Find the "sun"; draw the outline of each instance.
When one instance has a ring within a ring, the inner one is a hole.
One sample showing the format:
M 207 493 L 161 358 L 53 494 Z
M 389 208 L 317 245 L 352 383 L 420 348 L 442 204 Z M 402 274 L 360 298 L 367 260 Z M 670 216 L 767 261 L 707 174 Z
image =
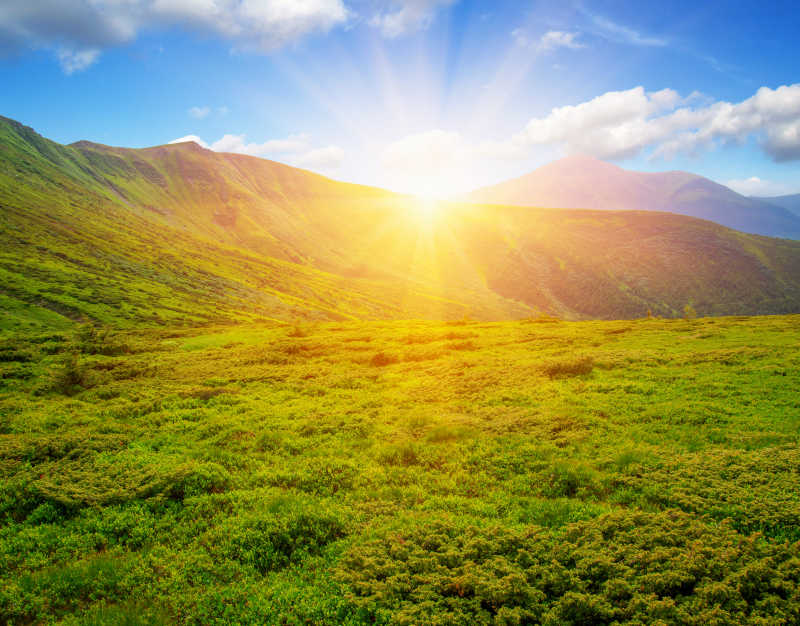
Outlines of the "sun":
M 438 196 L 426 194 L 415 194 L 410 197 L 412 208 L 414 213 L 420 221 L 430 222 L 437 218 L 441 213 L 444 202 L 444 198 Z

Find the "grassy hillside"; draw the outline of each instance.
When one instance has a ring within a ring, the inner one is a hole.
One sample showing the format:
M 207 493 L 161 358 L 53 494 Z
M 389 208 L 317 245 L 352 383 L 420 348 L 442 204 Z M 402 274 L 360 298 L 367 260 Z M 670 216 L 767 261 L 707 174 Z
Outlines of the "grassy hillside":
M 26 333 L 0 343 L 0 620 L 15 623 L 297 623 L 796 624 L 800 619 L 800 487 L 798 447 L 800 367 L 800 316 L 564 323 L 548 318 L 506 323 L 355 322 L 192 329 Z
M 82 317 L 123 326 L 142 324 L 194 324 L 200 322 L 311 318 L 326 319 L 416 317 L 518 317 L 533 312 L 528 306 L 506 301 L 485 289 L 476 294 L 460 285 L 433 285 L 422 276 L 406 275 L 401 282 L 376 269 L 358 273 L 360 255 L 343 256 L 333 243 L 347 240 L 347 231 L 360 228 L 332 199 L 339 195 L 339 204 L 360 206 L 359 193 L 369 198 L 388 193 L 333 182 L 312 174 L 259 159 L 211 153 L 191 144 L 136 151 L 91 145 L 59 146 L 14 121 L 1 119 L 0 130 L 0 297 L 5 303 L 0 328 L 15 328 L 38 324 L 62 326 Z M 237 165 L 241 160 L 251 168 L 241 176 L 253 181 L 248 195 L 238 192 Z M 222 180 L 215 195 L 206 178 Z M 380 207 L 370 203 L 360 213 L 381 211 Z
M 547 210 L 457 203 L 439 205 L 433 213 L 422 201 L 372 188 L 336 182 L 309 172 L 257 158 L 211 152 L 191 143 L 135 150 L 81 142 L 69 146 L 57 145 L 18 123 L 1 118 L 0 129 L 0 329 L 67 328 L 83 318 L 124 328 L 307 319 L 514 319 L 544 313 L 570 318 L 634 318 L 648 315 L 679 316 L 689 303 L 702 315 L 791 313 L 800 311 L 800 242 L 746 235 L 700 220 L 663 213 Z
M 531 206 L 613 210 L 640 210 L 667 211 L 713 221 L 731 228 L 745 232 L 777 237 L 800 239 L 800 217 L 780 204 L 743 196 L 722 185 L 688 172 L 675 171 L 655 173 L 630 171 L 587 156 L 572 156 L 551 163 L 518 178 L 477 190 L 468 195 L 469 200 L 477 202 Z

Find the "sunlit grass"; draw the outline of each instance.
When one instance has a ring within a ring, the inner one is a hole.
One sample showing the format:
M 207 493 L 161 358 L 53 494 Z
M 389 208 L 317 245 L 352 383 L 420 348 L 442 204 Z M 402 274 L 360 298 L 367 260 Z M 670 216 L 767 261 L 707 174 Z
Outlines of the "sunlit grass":
M 411 321 L 274 324 L 98 333 L 21 334 L 0 344 L 0 519 L 0 615 L 10 622 L 127 620 L 134 624 L 141 604 L 146 623 L 294 623 L 491 622 L 512 614 L 550 623 L 654 622 L 670 607 L 674 620 L 730 612 L 732 622 L 773 621 L 796 608 L 797 584 L 791 573 L 800 537 L 798 457 L 800 362 L 796 348 L 800 318 L 777 317 L 572 323 L 546 318 L 500 323 Z M 780 594 L 755 574 L 766 562 Z M 81 372 L 68 389 L 59 384 L 71 367 Z M 402 582 L 412 576 L 418 597 Z

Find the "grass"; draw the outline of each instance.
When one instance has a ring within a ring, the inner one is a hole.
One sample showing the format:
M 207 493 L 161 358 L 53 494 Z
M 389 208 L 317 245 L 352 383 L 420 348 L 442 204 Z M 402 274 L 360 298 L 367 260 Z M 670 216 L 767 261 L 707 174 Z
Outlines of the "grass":
M 797 623 L 800 618 L 800 494 L 798 435 L 800 431 L 800 316 L 588 322 L 342 322 L 109 331 L 93 328 L 7 333 L 0 346 L 0 620 L 12 623 L 442 623 Z

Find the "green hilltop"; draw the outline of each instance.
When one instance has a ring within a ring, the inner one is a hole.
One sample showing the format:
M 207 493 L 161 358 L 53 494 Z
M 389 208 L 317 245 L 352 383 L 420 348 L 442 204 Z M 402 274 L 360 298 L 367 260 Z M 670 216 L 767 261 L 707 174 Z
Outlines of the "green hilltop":
M 459 203 L 443 204 L 436 215 L 426 216 L 415 199 L 373 188 L 337 182 L 306 171 L 248 156 L 215 153 L 190 142 L 144 149 L 115 148 L 87 142 L 62 146 L 9 119 L 0 118 L 0 294 L 3 304 L 2 328 L 65 326 L 82 318 L 121 327 L 306 319 L 514 319 L 544 313 L 569 318 L 632 318 L 647 315 L 678 316 L 689 303 L 702 315 L 789 313 L 800 310 L 800 242 L 742 234 L 709 222 L 666 213 L 555 210 Z

